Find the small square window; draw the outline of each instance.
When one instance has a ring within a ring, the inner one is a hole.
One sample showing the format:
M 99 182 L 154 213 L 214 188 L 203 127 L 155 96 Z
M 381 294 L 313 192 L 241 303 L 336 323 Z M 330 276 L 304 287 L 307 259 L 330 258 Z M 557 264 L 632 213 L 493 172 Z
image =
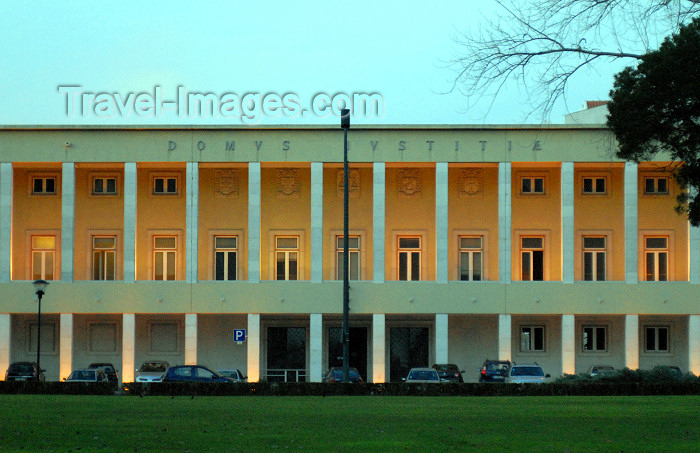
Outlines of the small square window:
M 606 194 L 606 177 L 583 177 L 583 194 Z
M 37 195 L 52 195 L 56 194 L 56 177 L 32 177 L 32 194 Z
M 116 177 L 110 177 L 96 176 L 92 178 L 92 195 L 113 195 L 117 194 L 117 182 Z
M 155 177 L 153 180 L 153 193 L 157 195 L 174 195 L 178 193 L 177 177 Z
M 655 195 L 660 194 L 668 194 L 668 177 L 645 177 L 644 185 L 645 187 L 645 194 Z
M 645 352 L 670 352 L 670 347 L 669 326 L 645 326 Z
M 584 352 L 603 352 L 607 350 L 607 328 L 604 326 L 584 326 L 582 330 L 582 347 Z
M 521 194 L 544 194 L 545 190 L 545 182 L 543 177 L 522 177 L 521 180 Z
M 545 351 L 545 326 L 521 326 L 521 351 L 526 352 Z

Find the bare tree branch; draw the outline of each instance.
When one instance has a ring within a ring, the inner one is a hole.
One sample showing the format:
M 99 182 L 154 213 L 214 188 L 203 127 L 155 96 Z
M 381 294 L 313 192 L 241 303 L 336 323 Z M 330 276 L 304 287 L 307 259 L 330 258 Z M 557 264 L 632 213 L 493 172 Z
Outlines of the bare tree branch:
M 494 18 L 487 19 L 479 29 L 467 31 L 455 39 L 459 51 L 449 64 L 455 72 L 452 90 L 458 89 L 466 95 L 468 100 L 485 97 L 497 97 L 508 81 L 514 80 L 531 95 L 533 111 L 546 119 L 557 101 L 566 97 L 569 79 L 583 68 L 623 59 L 635 63 L 643 54 L 658 46 L 663 38 L 677 31 L 679 27 L 700 13 L 700 0 L 517 0 L 510 2 L 498 0 L 501 13 Z

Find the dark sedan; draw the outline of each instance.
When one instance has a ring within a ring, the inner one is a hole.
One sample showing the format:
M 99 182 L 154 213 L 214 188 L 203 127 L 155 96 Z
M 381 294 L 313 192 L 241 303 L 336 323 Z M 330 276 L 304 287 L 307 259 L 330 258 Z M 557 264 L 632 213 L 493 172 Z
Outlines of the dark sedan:
M 43 372 L 46 370 L 39 370 L 36 362 L 15 362 L 10 365 L 6 372 L 5 381 L 44 381 L 45 379 Z
M 184 365 L 178 366 L 170 367 L 163 378 L 163 382 L 207 382 L 211 383 L 222 382 L 230 383 L 235 381 L 228 377 L 222 375 L 206 367 L 199 365 Z
M 460 383 L 464 382 L 463 380 L 462 373 L 464 373 L 464 370 L 460 370 L 455 364 L 435 364 L 431 367 L 437 371 L 441 382 L 455 382 Z
M 512 363 L 506 360 L 486 360 L 480 369 L 479 382 L 504 382 L 509 373 Z

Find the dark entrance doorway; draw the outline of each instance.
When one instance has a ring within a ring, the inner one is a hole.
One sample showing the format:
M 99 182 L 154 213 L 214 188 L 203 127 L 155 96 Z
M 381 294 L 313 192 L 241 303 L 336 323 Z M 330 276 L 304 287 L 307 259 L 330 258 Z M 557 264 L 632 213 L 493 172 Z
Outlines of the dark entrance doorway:
M 306 381 L 306 329 L 302 327 L 269 327 L 267 331 L 267 368 L 265 377 L 271 382 L 302 382 Z
M 417 327 L 395 327 L 390 329 L 390 382 L 397 382 L 406 377 L 410 369 L 414 367 L 425 367 L 429 366 L 429 329 Z
M 349 366 L 356 368 L 364 380 L 368 382 L 367 369 L 367 328 L 363 327 L 349 328 L 350 340 L 350 351 Z M 328 363 L 329 367 L 343 367 L 343 359 L 342 328 L 338 327 L 330 327 L 329 332 Z

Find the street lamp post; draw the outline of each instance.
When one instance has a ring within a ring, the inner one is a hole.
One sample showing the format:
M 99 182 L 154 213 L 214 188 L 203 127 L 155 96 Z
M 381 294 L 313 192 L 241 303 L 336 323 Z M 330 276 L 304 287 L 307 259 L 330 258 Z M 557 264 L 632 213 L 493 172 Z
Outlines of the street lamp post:
M 33 282 L 35 293 L 38 299 L 37 324 L 37 365 L 38 373 L 41 373 L 40 356 L 41 330 L 41 304 L 42 298 L 49 283 L 42 279 L 38 279 Z
M 343 254 L 343 265 L 344 269 L 343 280 L 343 366 L 344 382 L 349 382 L 349 260 L 349 177 L 348 154 L 348 145 L 347 136 L 350 125 L 350 109 L 341 109 L 341 127 L 344 131 L 344 190 L 343 194 L 344 204 L 344 213 L 343 217 L 344 225 L 343 233 L 344 237 Z

